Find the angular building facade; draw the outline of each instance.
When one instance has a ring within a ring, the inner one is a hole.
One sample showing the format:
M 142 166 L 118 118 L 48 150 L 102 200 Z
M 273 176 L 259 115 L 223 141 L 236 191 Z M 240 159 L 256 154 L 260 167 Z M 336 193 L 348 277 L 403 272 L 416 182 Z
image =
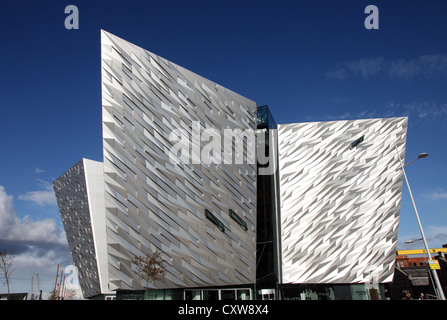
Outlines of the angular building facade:
M 256 106 L 254 102 L 143 49 L 103 31 L 102 39 L 103 140 L 105 193 L 110 284 L 112 290 L 141 288 L 140 282 L 136 281 L 130 262 L 134 255 L 140 255 L 160 250 L 168 264 L 164 282 L 154 286 L 163 288 L 218 286 L 237 284 L 250 284 L 255 282 L 256 168 L 255 162 L 231 165 L 222 163 L 218 153 L 208 157 L 206 146 L 212 143 L 218 143 L 220 153 L 220 134 L 224 129 L 255 130 L 256 122 Z M 244 229 L 230 217 L 230 210 L 247 223 L 248 229 Z M 204 212 L 208 212 L 224 225 L 224 230 L 210 222 Z M 178 163 L 172 158 L 178 155 Z
M 75 249 L 72 254 L 79 270 L 89 270 L 94 288 L 83 286 L 84 296 L 90 297 L 100 292 L 115 292 L 119 290 L 163 289 L 238 286 L 251 285 L 255 282 L 256 222 L 256 168 L 254 148 L 243 148 L 244 134 L 256 133 L 256 106 L 254 102 L 242 96 L 109 33 L 101 31 L 103 132 L 103 166 L 99 171 L 103 178 L 103 185 L 99 186 L 103 191 L 102 224 L 90 224 L 89 235 L 100 229 L 104 236 L 101 246 L 102 256 L 91 249 L 91 256 L 84 260 Z M 79 209 L 87 218 L 89 202 L 84 193 L 73 193 L 73 189 L 86 189 L 87 181 L 79 163 L 54 182 L 61 213 L 64 221 L 74 215 L 72 208 L 77 204 L 63 202 L 64 194 L 70 194 L 85 205 Z M 133 258 L 160 251 L 165 264 L 165 277 L 148 285 L 141 280 L 132 263 Z M 99 273 L 96 265 L 104 265 L 106 288 L 98 289 Z M 75 176 L 80 180 L 71 186 L 69 177 Z M 75 242 L 70 237 L 71 224 L 66 227 L 69 242 Z M 229 146 L 225 154 L 221 153 L 221 145 Z M 90 222 L 86 219 L 82 226 Z M 95 240 L 90 237 L 89 244 Z
M 393 276 L 403 178 L 403 174 L 400 167 L 399 156 L 404 158 L 407 126 L 407 118 L 355 120 L 278 125 L 278 137 L 281 243 L 281 277 L 283 283 L 363 283 L 372 282 L 381 283 L 391 281 Z
M 258 262 L 257 287 L 262 296 L 286 299 L 363 299 L 378 295 L 383 287 L 379 285 L 393 280 L 403 178 L 399 158 L 404 159 L 408 118 L 404 117 L 394 118 L 277 124 L 267 106 L 258 107 L 258 131 L 269 135 L 269 143 L 275 145 L 264 147 L 275 165 L 270 170 L 270 175 L 258 176 Z M 368 288 L 374 288 L 372 295 Z M 259 169 L 266 166 L 258 164 Z
M 74 263 L 78 268 L 78 277 L 84 298 L 114 293 L 108 287 L 106 248 L 104 192 L 103 163 L 91 160 L 83 159 L 54 181 L 53 185 L 63 224 Z
M 78 268 L 81 287 L 85 298 L 115 294 L 125 299 L 146 289 L 152 290 L 152 298 L 199 299 L 252 299 L 273 291 L 275 298 L 286 297 L 301 284 L 345 284 L 392 281 L 402 185 L 398 154 L 404 159 L 407 118 L 399 118 L 325 122 L 277 125 L 266 105 L 258 108 L 255 102 L 105 31 L 101 31 L 103 163 L 83 159 L 53 183 L 74 263 Z M 149 284 L 142 280 L 132 259 L 159 251 L 165 267 L 164 278 Z

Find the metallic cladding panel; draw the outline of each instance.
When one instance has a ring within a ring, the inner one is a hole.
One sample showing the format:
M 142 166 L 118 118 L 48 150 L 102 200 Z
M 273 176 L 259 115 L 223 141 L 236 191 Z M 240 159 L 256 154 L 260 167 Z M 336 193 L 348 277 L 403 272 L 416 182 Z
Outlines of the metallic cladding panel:
M 392 281 L 394 270 L 395 254 L 397 239 L 403 176 L 400 168 L 396 144 L 400 155 L 404 160 L 407 124 L 407 118 L 377 119 L 322 122 L 278 125 L 279 154 L 282 279 L 282 283 L 352 283 L 373 282 L 380 283 Z M 354 147 L 350 144 L 363 136 L 364 140 Z
M 84 168 L 86 183 L 86 188 L 87 192 L 94 245 L 96 254 L 96 258 L 102 294 L 113 294 L 108 287 L 108 275 L 107 252 L 107 240 L 106 233 L 104 187 L 104 168 L 103 163 L 87 159 L 83 159 Z
M 168 156 L 174 145 L 169 135 L 175 130 L 182 129 L 183 135 L 187 137 L 187 143 L 197 144 L 191 132 L 199 122 L 201 129 L 214 128 L 220 133 L 226 128 L 256 131 L 256 106 L 254 102 L 173 63 L 104 31 L 101 31 L 103 130 L 103 138 L 106 216 L 108 244 L 107 248 L 111 289 L 141 289 L 143 285 L 130 262 L 134 256 L 160 250 L 166 262 L 167 271 L 164 279 L 148 286 L 159 288 L 197 287 L 248 284 L 255 283 L 256 221 L 256 164 L 202 164 L 192 146 L 191 162 L 174 163 Z M 206 208 L 225 225 L 225 232 L 220 231 L 205 215 Z M 230 208 L 248 224 L 248 230 L 244 230 L 229 214 Z
M 100 285 L 92 227 L 87 189 L 87 183 L 85 175 L 85 169 L 83 160 L 81 160 L 52 183 L 61 215 L 61 219 L 64 226 L 72 258 L 74 263 L 78 270 L 78 275 L 79 281 L 82 291 L 83 297 L 88 298 L 101 294 L 101 290 Z

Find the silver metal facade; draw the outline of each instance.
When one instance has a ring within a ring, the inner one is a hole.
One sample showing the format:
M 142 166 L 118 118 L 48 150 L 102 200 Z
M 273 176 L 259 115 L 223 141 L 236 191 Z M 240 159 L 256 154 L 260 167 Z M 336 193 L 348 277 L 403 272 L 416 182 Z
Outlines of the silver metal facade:
M 164 279 L 149 285 L 154 288 L 200 287 L 251 284 L 255 282 L 256 222 L 256 163 L 247 161 L 241 164 L 203 163 L 203 158 L 206 146 L 210 141 L 209 131 L 213 133 L 212 141 L 221 146 L 224 140 L 216 142 L 223 134 L 224 129 L 256 130 L 256 103 L 154 54 L 102 30 L 101 36 L 103 128 L 103 138 L 106 222 L 109 286 L 111 290 L 124 289 L 141 289 L 143 284 L 135 272 L 131 262 L 134 255 L 141 255 L 159 250 L 166 261 L 166 274 Z M 173 132 L 182 136 L 186 153 L 178 164 L 169 157 L 178 142 L 173 137 Z M 221 221 L 225 229 L 224 233 L 205 216 L 205 209 Z M 249 226 L 245 231 L 230 215 L 230 208 Z M 195 133 L 209 129 L 200 137 Z M 235 154 L 242 150 L 234 149 Z
M 393 276 L 403 177 L 395 144 L 401 157 L 404 158 L 407 126 L 407 118 L 376 119 L 288 124 L 278 126 L 278 141 L 280 192 L 280 225 L 281 239 L 282 283 L 381 283 L 391 281 Z M 363 136 L 363 141 L 353 148 L 352 143 Z
M 54 188 L 61 215 L 61 219 L 65 230 L 69 246 L 73 261 L 78 270 L 78 275 L 79 281 L 82 291 L 84 297 L 91 297 L 101 294 L 98 266 L 94 240 L 91 211 L 90 208 L 91 202 L 89 198 L 87 184 L 85 158 L 76 164 L 52 183 Z
M 109 33 L 101 31 L 102 104 L 103 126 L 103 164 L 84 159 L 55 181 L 54 186 L 73 259 L 79 270 L 80 282 L 85 298 L 122 289 L 141 289 L 146 286 L 137 274 L 131 260 L 137 255 L 160 251 L 166 263 L 166 274 L 163 280 L 148 284 L 150 288 L 164 289 L 255 284 L 256 279 L 256 164 L 253 152 L 238 145 L 217 156 L 229 140 L 224 130 L 232 130 L 236 139 L 235 144 L 244 140 L 244 132 L 256 132 L 256 103 L 217 84 Z M 279 125 L 277 135 L 279 178 L 279 283 L 333 283 L 386 282 L 392 280 L 402 186 L 402 174 L 394 144 L 404 159 L 407 118 L 392 118 Z M 229 155 L 235 159 L 230 164 L 222 160 Z M 353 148 L 350 144 L 361 137 L 365 138 Z

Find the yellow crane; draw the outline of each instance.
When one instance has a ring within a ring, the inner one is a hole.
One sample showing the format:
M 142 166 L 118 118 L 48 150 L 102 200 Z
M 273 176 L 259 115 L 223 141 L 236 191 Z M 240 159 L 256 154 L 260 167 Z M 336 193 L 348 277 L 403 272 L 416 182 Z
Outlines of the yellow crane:
M 399 255 L 408 255 L 423 254 L 427 254 L 426 249 L 414 249 L 412 250 L 399 250 L 396 252 L 398 256 Z M 447 253 L 447 248 L 437 248 L 433 249 L 429 249 L 430 251 L 430 253 L 438 253 L 440 252 Z

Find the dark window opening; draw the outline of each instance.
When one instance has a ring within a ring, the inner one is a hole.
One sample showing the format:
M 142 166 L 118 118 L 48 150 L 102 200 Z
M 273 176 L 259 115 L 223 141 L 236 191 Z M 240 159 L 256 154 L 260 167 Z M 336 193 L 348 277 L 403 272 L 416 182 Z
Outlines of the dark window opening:
M 359 138 L 358 139 L 351 143 L 351 145 L 350 149 L 352 149 L 362 142 L 364 141 L 364 136 L 363 136 Z
M 229 213 L 230 217 L 240 225 L 244 230 L 248 230 L 247 223 L 238 215 L 231 209 L 229 209 Z
M 205 217 L 218 227 L 219 230 L 223 232 L 225 232 L 225 227 L 223 223 L 209 211 L 210 210 L 205 209 Z

